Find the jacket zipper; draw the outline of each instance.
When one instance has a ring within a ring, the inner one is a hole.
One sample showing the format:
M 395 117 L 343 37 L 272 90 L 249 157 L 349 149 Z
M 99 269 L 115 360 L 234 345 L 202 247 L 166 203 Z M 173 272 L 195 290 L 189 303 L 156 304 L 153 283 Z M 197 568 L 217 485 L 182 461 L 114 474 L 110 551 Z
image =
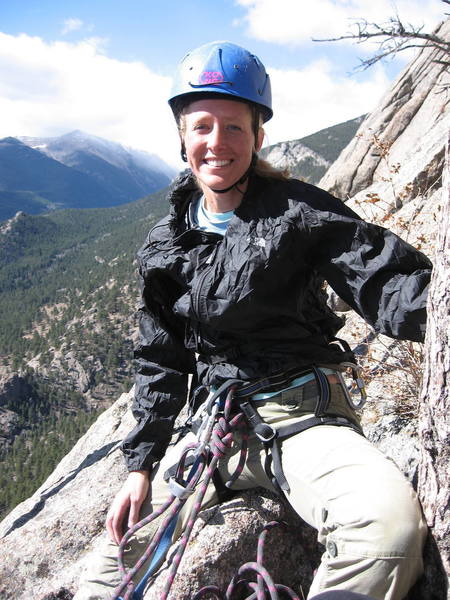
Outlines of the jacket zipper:
M 194 314 L 197 318 L 197 322 L 195 326 L 195 336 L 197 348 L 198 352 L 200 350 L 202 339 L 200 333 L 200 294 L 204 283 L 207 276 L 213 267 L 218 247 L 218 243 L 214 248 L 210 255 L 205 262 L 205 267 L 203 272 L 199 279 L 198 284 L 195 290 L 192 295 L 192 306 Z

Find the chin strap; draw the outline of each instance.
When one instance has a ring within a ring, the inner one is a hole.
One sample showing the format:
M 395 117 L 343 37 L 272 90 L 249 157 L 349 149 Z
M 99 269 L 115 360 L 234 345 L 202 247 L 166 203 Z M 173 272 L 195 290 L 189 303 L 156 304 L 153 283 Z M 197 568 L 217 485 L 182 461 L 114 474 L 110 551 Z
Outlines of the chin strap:
M 211 188 L 214 193 L 221 194 L 225 193 L 236 187 L 241 184 L 242 184 L 247 180 L 251 173 L 257 162 L 257 154 L 253 151 L 251 161 L 249 167 L 239 180 L 234 183 L 230 186 L 224 189 L 220 190 Z

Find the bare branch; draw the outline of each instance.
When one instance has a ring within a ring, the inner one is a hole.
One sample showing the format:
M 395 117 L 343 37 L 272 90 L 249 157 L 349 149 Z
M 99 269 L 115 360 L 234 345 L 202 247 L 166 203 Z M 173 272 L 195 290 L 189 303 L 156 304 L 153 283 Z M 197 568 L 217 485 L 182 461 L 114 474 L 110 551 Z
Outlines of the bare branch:
M 434 33 L 423 32 L 423 26 L 417 27 L 410 24 L 405 25 L 397 14 L 395 17 L 391 17 L 387 23 L 371 23 L 364 19 L 355 21 L 356 32 L 333 38 L 319 39 L 312 39 L 317 42 L 331 42 L 345 40 L 353 40 L 358 44 L 371 40 L 378 41 L 378 50 L 368 59 L 360 59 L 359 69 L 367 69 L 379 61 L 393 56 L 402 51 L 414 48 L 432 47 L 444 53 L 449 59 L 440 59 L 435 61 L 445 65 L 450 65 L 450 42 Z M 440 0 L 446 4 L 450 4 L 450 0 Z

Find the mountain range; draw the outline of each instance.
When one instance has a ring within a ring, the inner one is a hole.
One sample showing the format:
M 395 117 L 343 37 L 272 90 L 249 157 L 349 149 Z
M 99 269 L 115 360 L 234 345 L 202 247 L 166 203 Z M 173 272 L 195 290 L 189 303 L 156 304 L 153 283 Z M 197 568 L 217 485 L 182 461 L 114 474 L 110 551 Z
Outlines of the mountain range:
M 142 151 L 125 148 L 119 144 L 79 131 L 74 131 L 58 137 L 10 137 L 0 140 L 0 222 L 10 218 L 20 211 L 30 214 L 40 214 L 63 208 L 94 208 L 120 205 L 139 199 L 167 186 L 175 175 L 175 171 L 156 156 Z M 278 168 L 288 168 L 292 176 L 299 177 L 311 183 L 317 183 L 342 150 L 354 136 L 363 118 L 359 117 L 296 140 L 278 143 L 262 149 L 261 155 Z
M 126 148 L 119 144 L 79 131 L 52 138 L 8 137 L 0 140 L 0 221 L 10 218 L 19 210 L 33 215 L 66 208 L 93 208 L 119 205 L 136 200 L 167 186 L 177 172 L 156 156 L 142 151 Z

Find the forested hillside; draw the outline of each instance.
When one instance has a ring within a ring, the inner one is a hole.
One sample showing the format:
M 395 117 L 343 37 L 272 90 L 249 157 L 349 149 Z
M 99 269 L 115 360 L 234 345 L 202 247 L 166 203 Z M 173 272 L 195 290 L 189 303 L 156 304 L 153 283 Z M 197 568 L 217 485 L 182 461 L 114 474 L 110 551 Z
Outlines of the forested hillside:
M 3 384 L 0 405 L 0 484 L 2 491 L 0 513 L 5 512 L 29 494 L 46 476 L 102 409 L 123 390 L 130 389 L 132 367 L 132 335 L 135 330 L 134 313 L 137 296 L 137 279 L 133 264 L 136 251 L 154 221 L 165 213 L 164 193 L 157 193 L 138 202 L 108 209 L 74 210 L 55 212 L 45 216 L 32 216 L 21 213 L 0 227 L 0 378 Z

